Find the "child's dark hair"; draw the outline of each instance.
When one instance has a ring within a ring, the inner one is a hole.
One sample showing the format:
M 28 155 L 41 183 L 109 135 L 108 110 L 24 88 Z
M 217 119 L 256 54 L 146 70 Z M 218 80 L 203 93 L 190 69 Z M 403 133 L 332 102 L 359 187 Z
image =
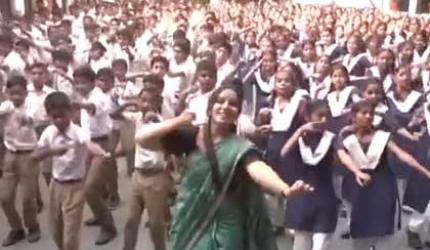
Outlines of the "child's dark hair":
M 315 42 L 311 40 L 307 40 L 303 42 L 301 46 L 302 51 L 305 47 L 305 46 L 309 45 L 314 48 L 316 48 Z
M 151 60 L 150 64 L 151 68 L 152 68 L 155 63 L 161 63 L 165 65 L 166 69 L 169 69 L 169 62 L 166 57 L 158 55 L 158 56 L 153 57 Z
M 124 67 L 126 69 L 128 69 L 127 61 L 123 59 L 116 59 L 114 60 L 113 60 L 112 64 L 112 68 L 117 67 L 117 66 Z
M 156 86 L 158 88 L 162 90 L 164 88 L 164 84 L 165 84 L 163 79 L 158 76 L 154 74 L 150 74 L 146 76 L 145 76 L 143 80 L 144 83 L 148 83 L 147 82 L 151 83 L 152 86 Z
M 389 69 L 389 73 L 393 73 L 395 69 L 395 54 L 391 49 L 383 48 L 381 49 L 380 49 L 378 53 L 378 57 L 383 53 L 388 53 L 392 58 L 393 59 L 391 64 L 389 65 L 387 66 L 389 66 L 388 71 Z
M 52 55 L 53 61 L 60 61 L 69 63 L 73 60 L 73 56 L 68 52 L 64 50 L 59 50 L 52 52 Z
M 151 102 L 154 102 L 155 105 L 157 110 L 155 111 L 161 112 L 161 108 L 163 100 L 163 97 L 162 97 L 158 88 L 152 85 L 153 86 L 146 86 L 140 91 L 138 96 L 140 97 L 143 93 L 148 93 L 151 99 Z
M 25 77 L 21 75 L 13 75 L 9 77 L 6 83 L 6 88 L 9 89 L 16 86 L 22 87 L 25 90 L 27 90 L 27 81 Z
M 376 85 L 378 86 L 378 90 L 382 98 L 383 99 L 379 101 L 385 102 L 386 98 L 384 89 L 383 84 L 378 78 L 373 77 L 371 78 L 370 78 L 364 82 L 362 87 L 361 90 L 362 91 L 361 95 L 363 96 L 364 91 L 365 92 L 369 85 Z
M 191 46 L 189 40 L 185 39 L 179 39 L 174 41 L 174 46 L 172 47 L 179 47 L 182 52 L 188 55 L 190 54 L 191 50 Z
M 38 62 L 36 62 L 32 64 L 27 68 L 30 70 L 32 70 L 36 68 L 41 69 L 45 71 L 47 70 L 47 65 L 44 63 Z
M 359 53 L 364 53 L 366 50 L 367 46 L 363 39 L 360 35 L 356 34 L 351 35 L 348 39 L 348 40 L 353 38 L 357 40 L 357 42 Z
M 69 98 L 65 93 L 60 91 L 50 93 L 45 99 L 44 104 L 45 109 L 48 114 L 53 110 L 72 110 L 72 106 L 71 102 Z
M 352 115 L 356 115 L 361 109 L 365 108 L 369 108 L 373 109 L 375 108 L 377 103 L 376 102 L 375 100 L 361 100 L 357 102 L 353 104 L 352 103 L 351 109 L 351 113 Z
M 92 68 L 87 65 L 85 65 L 76 69 L 73 73 L 73 77 L 76 78 L 81 77 L 89 80 L 93 83 L 94 83 L 96 79 L 96 75 Z
M 108 81 L 112 83 L 115 81 L 115 77 L 114 73 L 112 69 L 108 67 L 104 67 L 106 68 L 102 68 L 97 72 L 96 77 L 96 79 L 104 78 L 103 79 Z
M 196 74 L 198 74 L 202 71 L 207 71 L 212 76 L 216 78 L 217 74 L 217 69 L 216 65 L 212 62 L 205 60 L 201 60 L 197 65 L 196 70 Z
M 340 70 L 345 74 L 347 78 L 347 82 L 349 82 L 349 74 L 347 68 L 343 65 L 339 63 L 333 65 L 331 71 L 330 76 L 332 76 L 335 71 Z
M 305 117 L 310 118 L 313 113 L 319 110 L 323 109 L 327 110 L 327 112 L 329 111 L 329 107 L 327 101 L 323 100 L 314 100 L 306 103 L 305 112 Z
M 223 42 L 218 43 L 216 47 L 219 48 L 224 48 L 227 52 L 228 55 L 231 55 L 232 54 L 232 50 L 233 50 L 232 46 L 229 42 L 225 41 L 221 41 Z

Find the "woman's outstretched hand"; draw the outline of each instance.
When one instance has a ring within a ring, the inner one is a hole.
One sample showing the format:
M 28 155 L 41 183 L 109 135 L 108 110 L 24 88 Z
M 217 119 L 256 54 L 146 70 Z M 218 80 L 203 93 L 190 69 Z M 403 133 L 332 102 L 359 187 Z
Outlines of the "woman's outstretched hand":
M 302 195 L 314 191 L 314 188 L 310 185 L 305 183 L 301 180 L 297 180 L 293 185 L 289 187 L 284 189 L 282 192 L 283 196 L 289 198 L 287 197 L 292 197 Z

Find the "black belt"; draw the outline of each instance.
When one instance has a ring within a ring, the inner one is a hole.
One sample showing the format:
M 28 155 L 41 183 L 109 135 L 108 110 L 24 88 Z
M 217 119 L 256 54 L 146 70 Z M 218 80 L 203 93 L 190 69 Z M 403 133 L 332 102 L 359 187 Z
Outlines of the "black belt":
M 75 179 L 61 180 L 53 178 L 54 181 L 60 184 L 72 184 L 77 183 L 82 181 L 84 179 Z
M 91 141 L 95 142 L 99 142 L 108 140 L 109 139 L 109 135 L 104 135 L 106 136 L 93 137 L 92 136 Z
M 163 168 L 135 168 L 135 171 L 143 175 L 154 175 L 159 174 L 163 172 L 164 172 L 165 169 Z
M 8 149 L 8 151 L 14 154 L 25 154 L 32 153 L 34 150 L 33 149 L 29 150 L 12 150 Z

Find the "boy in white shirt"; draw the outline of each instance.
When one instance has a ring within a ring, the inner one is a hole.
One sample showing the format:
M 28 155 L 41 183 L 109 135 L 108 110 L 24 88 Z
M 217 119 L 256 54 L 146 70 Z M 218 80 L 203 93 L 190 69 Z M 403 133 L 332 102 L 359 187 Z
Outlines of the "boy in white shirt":
M 73 115 L 72 105 L 66 94 L 62 92 L 55 92 L 50 94 L 46 97 L 44 105 L 53 123 L 44 130 L 38 144 L 39 148 L 32 154 L 32 158 L 37 161 L 41 160 L 48 157 L 52 157 L 53 164 L 52 171 L 53 180 L 50 184 L 49 189 L 49 219 L 51 231 L 54 241 L 58 249 L 78 250 L 80 243 L 80 234 L 85 198 L 84 186 L 86 173 L 86 156 L 88 151 L 95 155 L 106 157 L 111 156 L 96 144 L 92 143 L 90 136 L 85 130 L 71 122 Z
M 102 68 L 97 72 L 96 79 L 96 86 L 100 88 L 109 98 L 108 103 L 108 109 L 110 114 L 117 110 L 119 106 L 118 101 L 118 97 L 113 94 L 113 89 L 115 78 L 112 68 Z M 116 209 L 119 206 L 120 200 L 118 189 L 118 171 L 116 162 L 116 158 L 113 156 L 105 160 L 110 164 L 106 164 L 104 171 L 109 171 L 109 179 L 107 182 L 107 193 L 108 197 L 107 201 L 108 207 L 112 210 Z M 109 139 L 109 152 L 115 152 L 117 146 L 120 138 L 120 125 L 117 121 L 111 120 L 112 128 L 112 132 Z
M 168 209 L 168 196 L 171 189 L 172 182 L 167 169 L 167 163 L 159 141 L 136 142 L 136 155 L 134 163 L 135 169 L 132 178 L 132 193 L 130 201 L 128 218 L 126 222 L 123 249 L 130 250 L 135 248 L 137 242 L 138 230 L 142 214 L 146 207 L 149 217 L 149 226 L 153 243 L 156 250 L 166 250 L 166 229 Z M 154 123 L 160 122 L 162 119 L 158 111 L 161 107 L 162 99 L 160 92 L 155 88 L 144 88 L 139 95 L 139 100 L 121 106 L 112 116 L 113 118 L 122 119 L 135 124 L 136 128 L 136 140 L 141 133 L 152 129 Z M 140 112 L 123 112 L 128 106 L 137 106 Z
M 112 131 L 112 123 L 109 114 L 109 98 L 100 88 L 95 86 L 96 75 L 89 66 L 82 66 L 74 71 L 73 75 L 75 84 L 74 87 L 82 100 L 76 100 L 72 105 L 81 110 L 80 117 L 80 122 L 81 126 L 86 132 L 90 134 L 91 141 L 99 145 L 105 150 L 109 151 L 109 136 Z M 89 155 L 90 166 L 86 181 L 86 199 L 95 217 L 86 222 L 87 225 L 100 225 L 100 233 L 95 242 L 96 245 L 103 245 L 111 241 L 116 235 L 116 229 L 112 215 L 103 199 L 103 194 L 109 178 L 109 171 L 104 171 L 104 165 L 108 163 L 105 158 L 94 155 Z
M 29 108 L 30 104 L 26 101 L 27 93 L 27 80 L 22 76 L 11 76 L 6 83 L 6 89 L 9 99 L 0 105 L 0 117 L 5 118 L 3 143 L 4 142 L 6 149 L 3 166 L 3 174 L 0 180 L 0 199 L 2 207 L 11 228 L 11 230 L 2 244 L 4 247 L 12 245 L 25 238 L 25 233 L 22 221 L 15 207 L 16 189 L 20 187 L 22 194 L 22 201 L 24 225 L 28 228 L 27 240 L 34 243 L 40 239 L 40 230 L 37 218 L 36 201 L 34 198 L 36 196 L 38 169 L 32 164 L 30 156 L 37 145 L 37 137 L 34 125 L 33 116 Z
M 32 114 L 34 114 L 34 124 L 38 138 L 39 138 L 44 129 L 50 124 L 49 118 L 45 110 L 44 103 L 46 96 L 55 90 L 46 85 L 48 78 L 47 66 L 42 63 L 36 63 L 31 65 L 29 69 L 30 79 L 31 77 L 31 83 L 27 86 L 28 90 L 27 100 L 30 105 L 30 109 Z M 48 186 L 51 178 L 51 165 L 49 160 L 40 163 L 41 172 Z M 38 184 L 37 197 L 38 212 L 40 212 L 43 206 L 39 185 Z

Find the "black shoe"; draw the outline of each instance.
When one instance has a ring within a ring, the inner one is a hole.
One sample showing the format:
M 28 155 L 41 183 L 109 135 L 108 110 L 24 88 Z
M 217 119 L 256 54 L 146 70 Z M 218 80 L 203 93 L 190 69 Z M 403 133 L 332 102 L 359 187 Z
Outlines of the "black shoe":
M 116 237 L 116 230 L 108 230 L 104 228 L 102 228 L 101 227 L 100 232 L 95 242 L 95 245 L 104 245 L 108 243 L 113 239 Z
M 91 218 L 85 221 L 85 225 L 88 226 L 98 226 L 99 224 L 99 223 L 96 218 L 92 217 L 94 218 Z
M 3 247 L 5 247 L 13 245 L 22 240 L 25 239 L 25 231 L 22 229 L 18 230 L 11 230 L 7 236 L 4 240 L 2 244 Z
M 39 227 L 35 228 L 28 229 L 27 240 L 28 242 L 33 243 L 39 241 L 41 236 L 40 229 Z
M 412 232 L 408 230 L 407 231 L 407 236 L 409 248 L 410 247 L 414 249 L 423 249 L 424 246 L 418 234 Z
M 350 239 L 351 237 L 349 229 L 348 231 L 346 231 L 343 233 L 342 233 L 340 237 L 343 239 Z

